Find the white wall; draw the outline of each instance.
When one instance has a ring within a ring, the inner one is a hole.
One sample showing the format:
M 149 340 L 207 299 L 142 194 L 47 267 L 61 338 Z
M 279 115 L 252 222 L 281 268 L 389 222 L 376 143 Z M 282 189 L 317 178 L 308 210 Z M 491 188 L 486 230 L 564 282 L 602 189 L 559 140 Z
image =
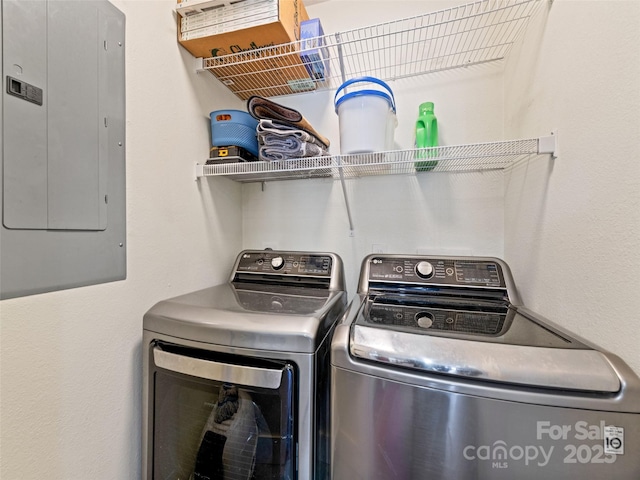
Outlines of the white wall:
M 507 63 L 507 76 L 503 76 L 501 62 L 392 83 L 398 103 L 397 147 L 410 147 L 417 105 L 427 100 L 435 101 L 444 145 L 544 135 L 558 127 L 560 134 L 561 156 L 554 164 L 538 158 L 519 166 L 505 176 L 493 172 L 369 178 L 347 181 L 355 230 L 350 237 L 340 184 L 331 180 L 271 183 L 262 191 L 260 183 L 242 187 L 242 242 L 244 246 L 337 251 L 348 265 L 350 287 L 354 285 L 360 259 L 376 247 L 392 252 L 421 251 L 505 256 L 511 264 L 526 303 L 555 321 L 620 354 L 636 371 L 640 371 L 638 328 L 634 327 L 639 258 L 639 148 L 639 80 L 638 29 L 638 2 L 555 2 L 549 15 L 540 15 L 526 38 L 528 42 Z M 453 4 L 441 2 L 333 1 L 310 6 L 310 15 L 322 17 L 327 32 L 385 20 L 416 14 Z M 282 98 L 281 102 L 299 108 L 333 143 L 335 152 L 339 143 L 338 124 L 332 105 L 332 92 Z M 232 208 L 228 220 L 237 213 L 237 196 L 226 203 L 215 195 L 219 189 L 237 194 L 236 185 L 210 179 L 202 184 L 204 195 L 195 197 L 210 220 Z M 236 236 L 220 242 L 220 259 L 227 262 L 235 254 Z M 238 105 L 224 91 L 205 110 Z M 599 119 L 600 136 L 610 140 L 594 149 L 594 109 Z M 592 283 L 594 269 L 603 274 L 600 283 Z M 199 91 L 195 82 L 196 97 L 208 95 Z M 182 52 L 184 63 L 191 58 Z M 187 198 L 195 193 L 186 188 Z
M 141 348 L 142 316 L 156 301 L 225 280 L 241 240 L 240 186 L 224 179 L 195 182 L 194 164 L 207 156 L 209 145 L 207 123 L 210 110 L 242 106 L 209 74 L 196 75 L 190 65 L 191 57 L 177 45 L 173 9 L 176 2 L 166 1 L 113 1 L 126 15 L 127 137 L 127 231 L 128 277 L 123 281 L 3 301 L 0 305 L 0 401 L 0 478 L 8 480 L 49 479 L 129 480 L 140 476 Z
M 348 285 L 355 288 L 360 259 L 378 248 L 395 253 L 420 252 L 503 256 L 511 266 L 524 303 L 551 320 L 620 355 L 636 372 L 640 372 L 640 329 L 636 328 L 640 279 L 640 40 L 639 1 L 610 2 L 557 0 L 552 4 L 545 2 L 529 28 L 523 44 L 519 44 L 508 59 L 504 75 L 500 63 L 391 82 L 398 105 L 397 146 L 410 148 L 417 104 L 434 100 L 441 133 L 441 145 L 543 136 L 558 128 L 560 157 L 553 162 L 542 156 L 529 159 L 504 174 L 437 174 L 412 177 L 371 177 L 347 181 L 355 229 L 351 237 L 338 182 L 319 180 L 266 185 L 264 192 L 259 185 L 243 186 L 243 238 L 245 247 L 323 249 L 338 252 L 347 263 Z M 417 13 L 448 6 L 440 2 L 392 2 L 334 0 L 310 6 L 310 16 L 320 16 L 327 33 Z M 338 122 L 332 106 L 333 94 L 320 92 L 280 98 L 281 103 L 297 108 L 332 141 L 334 151 L 339 151 Z
M 347 285 L 354 294 L 361 260 L 368 254 L 380 250 L 392 253 L 425 253 L 491 255 L 503 256 L 504 185 L 502 172 L 478 173 L 435 173 L 431 175 L 368 177 L 346 181 L 354 228 L 351 235 L 340 182 L 329 180 L 286 181 L 266 184 L 263 192 L 260 183 L 243 186 L 243 241 L 246 248 L 270 247 L 283 249 L 326 250 L 338 253 L 347 265 Z M 503 63 L 497 62 L 415 78 L 389 82 L 397 101 L 398 123 L 395 133 L 396 148 L 413 148 L 415 123 L 420 103 L 433 100 L 440 132 L 440 144 L 447 145 L 503 140 Z M 443 7 L 443 2 L 419 1 L 347 1 L 333 0 L 308 7 L 310 17 L 319 16 L 327 33 L 428 12 Z M 334 93 L 325 91 L 278 98 L 278 102 L 296 108 L 323 134 L 331 140 L 331 152 L 340 153 L 339 124 L 333 103 Z
M 338 253 L 346 263 L 348 285 L 354 294 L 361 260 L 365 255 L 378 250 L 396 253 L 415 253 L 419 251 L 450 254 L 503 255 L 504 184 L 502 172 L 471 173 L 439 173 L 431 175 L 367 177 L 347 180 L 346 184 L 354 229 L 350 231 L 345 202 L 340 182 L 327 179 L 267 183 L 262 190 L 261 184 L 249 184 L 243 187 L 243 243 L 246 248 L 262 248 L 266 246 L 283 249 L 326 250 Z M 502 139 L 502 83 L 498 65 L 480 67 L 463 72 L 446 72 L 420 82 L 411 81 L 393 82 L 391 86 L 397 96 L 398 124 L 395 137 L 398 148 L 412 148 L 414 124 L 420 103 L 433 100 L 436 107 L 443 143 L 452 144 Z M 298 108 L 310 122 L 332 141 L 332 151 L 339 152 L 338 118 L 333 108 L 332 93 L 321 92 L 292 98 L 282 97 L 277 101 Z M 478 108 L 468 108 L 472 103 Z
M 562 156 L 553 163 L 533 159 L 508 173 L 452 174 L 368 178 L 348 181 L 355 231 L 351 238 L 339 183 L 329 180 L 269 183 L 242 186 L 221 178 L 194 182 L 192 165 L 207 156 L 207 114 L 214 109 L 243 107 L 210 76 L 193 74 L 189 55 L 175 43 L 174 1 L 114 0 L 127 16 L 127 169 L 128 277 L 125 281 L 3 301 L 0 305 L 0 426 L 0 479 L 128 479 L 140 476 L 141 315 L 157 300 L 223 281 L 240 246 L 330 250 L 342 255 L 349 269 L 349 285 L 353 291 L 359 262 L 376 244 L 391 252 L 427 251 L 505 256 L 512 266 L 525 301 L 548 317 L 617 352 L 639 373 L 637 314 L 640 258 L 639 133 L 638 2 L 584 2 L 556 0 L 546 23 L 538 25 L 523 48 L 530 56 L 511 58 L 503 78 L 500 63 L 392 83 L 398 97 L 399 123 L 396 138 L 400 147 L 410 147 L 418 103 L 434 100 L 442 131 L 442 144 L 467 143 L 542 135 L 559 128 Z M 335 0 L 310 6 L 310 14 L 321 16 L 327 32 L 441 8 L 437 2 L 351 2 Z M 332 94 L 317 93 L 281 100 L 299 109 L 338 146 L 337 119 L 331 105 Z
M 560 154 L 555 161 L 535 161 L 516 169 L 506 179 L 505 234 L 505 256 L 514 271 L 524 301 L 545 316 L 622 357 L 636 372 L 640 373 L 640 330 L 638 326 L 640 295 L 640 1 L 555 1 L 545 21 L 536 22 L 522 49 L 522 54 L 510 62 L 506 77 L 507 135 L 542 134 L 557 128 Z

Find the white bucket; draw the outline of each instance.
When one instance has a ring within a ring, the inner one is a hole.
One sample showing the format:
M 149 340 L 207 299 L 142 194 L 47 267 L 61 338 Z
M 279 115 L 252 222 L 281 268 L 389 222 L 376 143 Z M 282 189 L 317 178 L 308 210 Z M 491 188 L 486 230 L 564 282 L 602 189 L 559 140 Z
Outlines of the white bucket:
M 339 117 L 340 146 L 341 154 L 356 154 L 378 152 L 393 149 L 394 131 L 397 125 L 395 100 L 391 89 L 385 82 L 373 77 L 360 77 L 345 82 L 338 89 L 334 98 L 335 110 Z M 356 84 L 366 84 L 367 88 L 344 93 L 346 87 Z M 369 88 L 373 86 L 384 90 Z

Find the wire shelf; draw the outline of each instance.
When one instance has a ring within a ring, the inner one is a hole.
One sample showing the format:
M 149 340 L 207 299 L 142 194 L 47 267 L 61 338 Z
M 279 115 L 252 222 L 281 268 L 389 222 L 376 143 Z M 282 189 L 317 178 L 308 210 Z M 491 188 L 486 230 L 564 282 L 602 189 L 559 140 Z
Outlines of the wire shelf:
M 548 137 L 497 142 L 381 152 L 364 154 L 341 155 L 267 162 L 263 161 L 196 165 L 196 176 L 224 176 L 239 182 L 261 182 L 265 181 L 327 177 L 336 179 L 360 177 L 376 175 L 411 174 L 426 172 L 463 172 L 497 170 L 503 170 L 520 161 L 533 155 L 548 153 L 554 154 L 554 151 L 541 151 L 540 140 L 546 141 Z
M 307 58 L 305 65 L 300 56 L 310 52 L 303 40 L 241 53 L 201 59 L 202 69 L 208 70 L 240 98 L 247 99 L 253 94 L 267 97 L 319 90 L 335 89 L 348 79 L 368 74 L 387 81 L 497 60 L 504 58 L 526 27 L 542 0 L 484 0 L 404 19 L 317 37 L 309 42 L 320 47 L 320 56 Z

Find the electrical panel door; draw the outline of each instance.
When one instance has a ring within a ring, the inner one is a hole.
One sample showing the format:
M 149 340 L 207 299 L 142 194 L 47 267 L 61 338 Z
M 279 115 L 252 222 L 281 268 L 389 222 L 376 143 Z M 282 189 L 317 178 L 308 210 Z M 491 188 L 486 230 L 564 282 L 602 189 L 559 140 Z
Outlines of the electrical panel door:
M 125 134 L 124 15 L 107 1 L 47 0 L 2 0 L 2 183 L 1 273 L 0 282 L 1 298 L 6 298 L 121 279 L 126 277 L 125 210 Z

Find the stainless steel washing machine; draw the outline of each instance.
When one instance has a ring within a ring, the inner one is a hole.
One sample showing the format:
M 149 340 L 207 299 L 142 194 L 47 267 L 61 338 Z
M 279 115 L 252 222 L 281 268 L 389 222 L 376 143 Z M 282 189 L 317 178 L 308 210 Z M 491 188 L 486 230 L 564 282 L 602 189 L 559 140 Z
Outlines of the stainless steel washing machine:
M 307 480 L 327 476 L 329 441 L 329 338 L 347 303 L 342 260 L 333 253 L 257 251 L 246 250 L 239 254 L 228 283 L 159 302 L 144 315 L 143 372 L 145 382 L 143 393 L 143 478 L 156 480 L 255 479 L 292 479 Z
M 564 331 L 521 305 L 508 266 L 497 258 L 371 255 L 362 262 L 357 301 L 352 302 L 343 320 L 338 324 L 332 342 L 332 478 L 336 480 L 411 479 L 448 480 L 599 479 L 640 479 L 640 380 L 622 360 Z

